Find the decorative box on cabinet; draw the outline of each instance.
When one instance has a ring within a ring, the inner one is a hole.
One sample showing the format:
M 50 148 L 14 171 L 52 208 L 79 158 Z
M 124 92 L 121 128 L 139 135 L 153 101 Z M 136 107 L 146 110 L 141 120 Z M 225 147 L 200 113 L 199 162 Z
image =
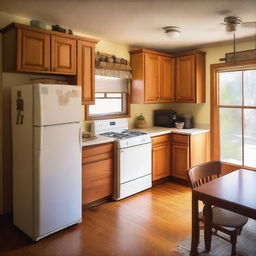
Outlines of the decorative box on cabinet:
M 131 103 L 155 103 L 174 102 L 174 60 L 173 55 L 149 50 L 142 49 L 130 51 L 131 63 L 133 80 L 131 90 Z

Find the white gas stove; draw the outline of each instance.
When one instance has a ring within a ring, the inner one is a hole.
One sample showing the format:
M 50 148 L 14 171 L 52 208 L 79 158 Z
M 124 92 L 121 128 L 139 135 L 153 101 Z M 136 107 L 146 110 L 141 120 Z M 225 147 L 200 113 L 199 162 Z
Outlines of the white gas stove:
M 152 186 L 152 175 L 151 158 L 152 160 L 151 151 L 151 137 L 146 133 L 132 130 L 128 130 L 128 124 L 127 119 L 123 118 L 121 119 L 98 120 L 92 122 L 92 132 L 104 136 L 111 137 L 116 139 L 117 153 L 116 157 L 117 159 L 117 168 L 115 176 L 115 184 L 114 199 L 119 200 L 149 188 Z

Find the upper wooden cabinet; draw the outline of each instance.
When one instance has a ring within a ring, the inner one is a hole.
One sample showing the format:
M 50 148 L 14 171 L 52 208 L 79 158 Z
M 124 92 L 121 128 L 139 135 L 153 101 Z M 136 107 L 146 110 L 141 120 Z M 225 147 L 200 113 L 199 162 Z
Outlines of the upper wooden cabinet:
M 52 35 L 51 38 L 51 70 L 55 72 L 69 74 L 76 74 L 76 40 L 74 39 L 58 36 Z
M 18 72 L 43 73 L 54 74 L 77 75 L 77 67 L 79 63 L 77 61 L 77 46 L 79 39 L 90 44 L 94 45 L 98 42 L 97 40 L 48 30 L 36 28 L 19 24 L 13 23 L 1 30 L 3 34 L 3 72 Z M 92 63 L 90 56 L 86 63 Z M 94 63 L 91 68 L 90 77 L 91 80 L 91 73 L 94 68 Z
M 34 31 L 18 29 L 17 48 L 17 71 L 50 71 L 50 35 L 48 34 L 39 33 Z M 8 49 L 8 44 L 15 44 L 12 40 L 15 36 L 15 30 L 9 33 L 11 34 L 4 36 L 4 51 L 6 55 L 5 49 Z M 8 62 L 8 58 L 4 56 L 4 71 L 6 67 L 6 62 Z M 14 52 L 10 55 L 13 56 Z M 10 64 L 12 63 L 7 63 Z
M 149 103 L 174 102 L 174 58 L 169 54 L 143 49 L 130 51 L 132 72 L 133 79 L 132 83 L 131 98 L 131 103 Z
M 161 74 L 160 77 L 159 96 L 159 101 L 162 102 L 174 102 L 175 98 L 174 89 L 174 58 L 167 57 L 163 56 L 160 56 L 160 70 Z
M 175 58 L 176 62 L 176 82 L 175 91 L 176 89 L 175 98 L 175 102 L 192 103 L 205 103 L 205 52 L 199 51 L 195 51 L 185 54 L 185 53 Z
M 95 78 L 94 74 L 95 66 L 95 44 L 86 41 L 78 40 L 78 46 L 77 50 L 78 54 L 78 60 L 77 58 L 78 63 L 77 70 L 77 84 L 82 86 L 82 103 L 85 104 L 94 104 L 95 100 L 95 89 L 94 84 Z

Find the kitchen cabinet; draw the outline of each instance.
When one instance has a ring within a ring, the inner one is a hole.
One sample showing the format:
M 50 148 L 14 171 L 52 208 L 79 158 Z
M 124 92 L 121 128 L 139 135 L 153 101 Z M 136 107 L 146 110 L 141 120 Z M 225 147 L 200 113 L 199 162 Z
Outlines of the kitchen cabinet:
M 50 71 L 50 35 L 28 30 L 24 30 L 18 29 L 17 50 L 17 71 Z M 5 42 L 8 43 L 10 42 Z M 5 49 L 5 44 L 4 47 Z
M 171 134 L 171 176 L 182 179 L 187 180 L 187 170 L 196 165 L 209 161 L 210 157 L 209 146 L 209 132 L 205 132 L 207 133 L 203 133 L 192 135 Z
M 94 84 L 95 62 L 95 44 L 99 41 L 94 39 L 52 31 L 32 27 L 20 24 L 13 23 L 1 30 L 3 34 L 3 72 L 24 72 L 37 73 L 56 74 L 69 75 L 73 84 L 82 85 L 82 104 L 94 104 Z
M 2 30 L 3 36 L 3 72 L 23 72 L 38 73 L 57 74 L 76 75 L 76 40 L 68 37 L 70 36 L 59 32 L 55 32 L 18 24 L 12 24 Z
M 114 143 L 107 143 L 105 144 L 97 145 L 88 147 L 84 147 L 82 153 L 82 201 L 83 205 L 84 205 L 110 197 L 113 193 L 113 182 L 114 160 Z
M 91 52 L 94 51 L 94 45 L 99 41 L 94 39 L 67 34 L 59 32 L 36 28 L 29 26 L 15 23 L 14 22 L 1 30 L 3 37 L 3 72 L 21 72 L 40 73 L 53 74 L 74 75 L 74 80 L 79 81 L 91 80 L 94 78 L 88 76 L 88 70 L 90 70 L 90 76 L 94 71 L 94 61 L 91 61 L 95 54 Z M 83 56 L 77 56 L 77 48 L 81 46 L 81 42 L 86 43 L 90 46 L 90 54 L 83 54 Z M 85 85 L 86 90 L 90 90 L 92 84 L 91 82 Z M 77 67 L 79 66 L 80 70 L 81 78 L 77 78 Z M 81 70 L 84 67 L 86 70 L 86 77 L 85 79 Z M 82 68 L 78 65 L 84 65 Z
M 174 60 L 173 55 L 144 49 L 130 51 L 131 62 L 132 72 L 133 79 L 131 89 L 131 103 L 153 103 L 174 102 Z
M 170 150 L 170 136 L 168 133 L 167 135 L 163 135 L 155 137 L 152 138 L 152 181 L 154 181 L 170 176 L 170 155 L 171 157 Z
M 95 76 L 94 77 L 95 69 L 95 43 L 90 42 L 86 41 L 78 40 L 78 57 L 77 78 L 77 84 L 82 86 L 82 104 L 87 104 L 85 105 L 94 104 L 95 102 L 95 85 L 94 87 L 95 79 L 94 80 Z
M 76 74 L 76 41 L 75 39 L 52 35 L 51 38 L 51 71 L 63 74 Z
M 175 92 L 176 90 L 175 97 L 175 102 L 186 103 L 205 103 L 205 52 L 199 51 L 195 51 L 188 53 L 184 53 L 176 57 L 175 56 L 176 70 L 176 77 Z

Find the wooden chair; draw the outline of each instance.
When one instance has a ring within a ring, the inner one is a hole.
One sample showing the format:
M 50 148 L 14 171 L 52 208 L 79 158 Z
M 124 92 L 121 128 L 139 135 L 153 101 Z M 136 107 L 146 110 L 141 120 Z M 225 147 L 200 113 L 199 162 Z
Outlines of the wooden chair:
M 213 206 L 212 211 L 212 222 L 210 224 L 214 230 L 213 234 L 226 240 L 232 243 L 232 251 L 231 255 L 234 256 L 236 255 L 236 248 L 237 236 L 241 233 L 243 226 L 248 222 L 248 218 L 233 212 L 217 207 Z M 189 182 L 192 189 L 196 188 L 214 179 L 219 177 L 221 172 L 221 161 L 212 161 L 214 162 L 209 162 L 201 164 L 191 168 L 188 172 Z M 199 221 L 205 222 L 203 213 L 201 211 L 199 214 Z M 229 239 L 217 233 L 220 231 L 230 236 L 230 239 Z M 205 241 L 205 244 L 209 243 L 209 236 L 205 233 L 204 237 Z M 210 244 L 208 249 L 206 247 L 206 251 L 210 251 Z

